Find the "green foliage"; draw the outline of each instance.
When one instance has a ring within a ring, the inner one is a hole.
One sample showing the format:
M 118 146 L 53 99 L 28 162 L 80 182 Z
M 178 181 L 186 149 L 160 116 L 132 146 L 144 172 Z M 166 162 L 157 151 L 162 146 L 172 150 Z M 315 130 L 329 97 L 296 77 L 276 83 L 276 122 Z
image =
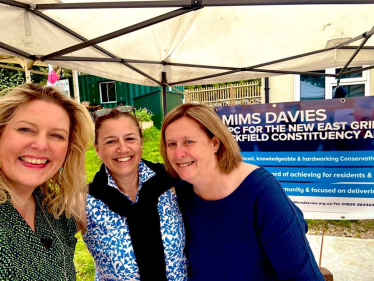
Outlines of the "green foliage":
M 0 90 L 3 90 L 8 88 L 12 88 L 25 83 L 25 79 L 24 74 L 20 71 L 1 68 L 0 69 Z
M 64 77 L 68 77 L 72 76 L 72 70 L 65 68 L 63 68 L 62 71 L 63 71 L 63 75 Z
M 31 73 L 31 80 L 32 82 L 43 86 L 47 84 L 47 75 L 46 75 Z M 33 70 L 43 72 L 47 74 L 48 74 L 48 67 L 36 66 L 35 65 L 30 69 Z
M 93 259 L 88 251 L 88 250 L 82 238 L 81 233 L 77 233 L 76 238 L 78 239 L 75 251 L 74 260 L 74 261 L 76 268 L 77 275 L 76 276 L 78 281 L 85 281 L 94 280 L 94 276 L 95 272 L 94 263 Z
M 374 224 L 372 220 L 366 220 L 365 223 L 366 221 L 365 225 L 366 229 L 373 229 L 374 228 Z
M 99 158 L 98 157 L 96 153 L 94 148 L 92 147 L 91 149 L 86 152 L 86 182 L 88 183 L 92 182 L 93 179 L 97 171 L 99 170 L 102 163 L 101 159 Z
M 161 134 L 159 130 L 154 127 L 152 127 L 145 130 L 144 129 L 143 136 L 143 158 L 149 161 L 163 163 L 163 160 L 159 153 L 159 147 Z
M 145 108 L 140 108 L 135 110 L 136 117 L 140 119 L 138 120 L 141 122 L 145 122 L 152 121 L 152 117 L 154 114 L 149 110 L 144 107 Z

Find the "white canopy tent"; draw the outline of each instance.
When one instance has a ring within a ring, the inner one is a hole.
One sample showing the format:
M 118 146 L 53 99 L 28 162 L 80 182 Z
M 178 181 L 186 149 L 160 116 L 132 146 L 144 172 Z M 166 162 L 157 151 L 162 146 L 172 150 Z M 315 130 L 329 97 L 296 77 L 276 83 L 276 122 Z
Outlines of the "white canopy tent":
M 240 0 L 223 1 L 214 0 L 146 1 L 97 2 L 90 0 L 24 0 L 20 1 L 0 0 L 0 54 L 8 54 L 53 64 L 109 79 L 145 85 L 187 85 L 215 83 L 265 77 L 282 74 L 296 74 L 309 71 L 334 67 L 344 68 L 338 75 L 326 74 L 339 77 L 347 66 L 370 65 L 365 69 L 374 68 L 374 37 L 370 38 L 374 32 L 374 0 Z

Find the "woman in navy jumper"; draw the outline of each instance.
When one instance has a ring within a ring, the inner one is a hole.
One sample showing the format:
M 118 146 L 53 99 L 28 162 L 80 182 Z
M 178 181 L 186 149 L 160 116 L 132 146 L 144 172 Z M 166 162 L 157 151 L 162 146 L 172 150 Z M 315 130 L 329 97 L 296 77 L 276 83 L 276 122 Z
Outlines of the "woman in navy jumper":
M 238 281 L 245 280 L 325 280 L 319 270 L 305 235 L 307 231 L 307 225 L 299 208 L 291 202 L 277 180 L 264 168 L 242 162 L 239 148 L 232 135 L 212 109 L 205 105 L 183 104 L 174 109 L 165 117 L 162 127 L 161 153 L 164 159 L 167 171 L 174 176 L 179 176 L 182 180 L 177 189 L 178 200 L 185 219 L 187 231 L 187 254 L 190 264 L 190 280 Z

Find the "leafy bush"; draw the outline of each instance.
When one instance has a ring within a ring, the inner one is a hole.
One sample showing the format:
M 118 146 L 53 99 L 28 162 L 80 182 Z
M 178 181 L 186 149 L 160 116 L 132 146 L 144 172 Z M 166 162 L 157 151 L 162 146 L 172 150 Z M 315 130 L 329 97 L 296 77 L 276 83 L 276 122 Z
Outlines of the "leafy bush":
M 31 80 L 32 82 L 43 86 L 46 85 L 47 85 L 47 77 L 49 76 L 45 75 L 37 74 L 33 73 L 31 76 Z M 34 70 L 46 73 L 47 75 L 48 73 L 48 67 L 36 66 L 34 65 L 32 68 L 32 70 Z
M 149 110 L 144 107 L 145 108 L 136 109 L 135 112 L 137 119 L 138 117 L 140 122 L 145 122 L 152 121 L 152 117 L 154 114 Z
M 0 90 L 4 90 L 4 89 L 16 87 L 16 86 L 24 84 L 25 82 L 24 74 L 21 71 L 11 70 L 1 68 L 0 71 Z

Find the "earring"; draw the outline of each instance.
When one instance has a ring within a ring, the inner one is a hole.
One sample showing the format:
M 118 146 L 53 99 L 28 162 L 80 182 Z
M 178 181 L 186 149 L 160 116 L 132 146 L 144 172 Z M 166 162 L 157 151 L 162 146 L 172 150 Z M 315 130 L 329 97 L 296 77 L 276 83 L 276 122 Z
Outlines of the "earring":
M 63 169 L 63 167 L 60 167 L 59 172 L 62 173 Z

